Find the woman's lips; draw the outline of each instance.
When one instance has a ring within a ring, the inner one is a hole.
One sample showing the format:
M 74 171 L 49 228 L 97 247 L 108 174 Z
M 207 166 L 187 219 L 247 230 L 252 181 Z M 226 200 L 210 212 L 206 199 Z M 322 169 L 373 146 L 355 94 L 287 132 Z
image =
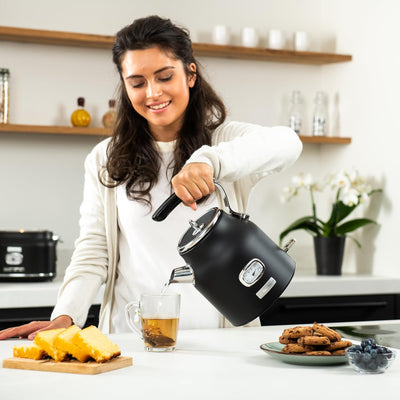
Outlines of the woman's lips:
M 168 107 L 171 102 L 172 101 L 166 101 L 161 103 L 149 105 L 147 106 L 150 110 L 155 111 L 161 111 Z

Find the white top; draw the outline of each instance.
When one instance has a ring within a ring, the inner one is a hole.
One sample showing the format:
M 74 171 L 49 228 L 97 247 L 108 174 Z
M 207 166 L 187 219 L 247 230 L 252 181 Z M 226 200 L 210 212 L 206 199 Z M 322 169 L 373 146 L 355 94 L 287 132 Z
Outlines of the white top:
M 215 193 L 204 203 L 199 204 L 196 212 L 180 203 L 163 222 L 153 221 L 150 217 L 148 207 L 140 202 L 129 200 L 126 194 L 126 185 L 120 185 L 117 189 L 118 222 L 121 232 L 119 244 L 120 259 L 117 268 L 118 276 L 115 283 L 114 298 L 112 314 L 112 324 L 115 333 L 125 332 L 129 329 L 125 319 L 124 310 L 126 304 L 131 301 L 138 301 L 141 293 L 160 293 L 171 274 L 173 268 L 185 265 L 185 261 L 178 253 L 177 246 L 180 239 L 189 226 L 188 221 L 198 219 L 201 214 L 211 208 L 219 205 Z M 181 294 L 181 311 L 179 325 L 181 329 L 192 328 L 218 328 L 220 323 L 220 316 L 216 309 L 190 284 L 174 284 L 168 288 L 168 292 L 177 292 Z M 171 195 L 169 180 L 172 174 L 167 172 L 167 167 L 172 159 L 175 142 L 157 142 L 162 158 L 159 182 L 151 190 L 152 204 L 159 205 Z

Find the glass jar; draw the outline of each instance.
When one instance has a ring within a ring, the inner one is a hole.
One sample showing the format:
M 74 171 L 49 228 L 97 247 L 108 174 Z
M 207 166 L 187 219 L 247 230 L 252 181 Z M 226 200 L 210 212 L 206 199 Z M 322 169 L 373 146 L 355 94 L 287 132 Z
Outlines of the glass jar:
M 289 113 L 289 127 L 294 130 L 298 134 L 302 133 L 301 132 L 303 117 L 302 103 L 303 105 L 302 97 L 300 91 L 293 91 L 290 98 Z
M 3 94 L 4 84 L 3 69 L 0 68 L 0 123 L 3 123 L 3 117 L 4 103 Z
M 327 94 L 322 91 L 317 91 L 315 97 L 314 103 L 313 124 L 313 136 L 323 136 L 327 135 Z
M 9 78 L 10 74 L 9 69 L 4 68 L 0 70 L 0 94 L 1 98 L 0 109 L 0 123 L 9 123 Z
M 115 100 L 114 99 L 110 99 L 109 102 L 109 107 L 108 111 L 106 111 L 102 118 L 102 123 L 105 128 L 112 128 L 114 124 L 116 116 L 115 104 Z

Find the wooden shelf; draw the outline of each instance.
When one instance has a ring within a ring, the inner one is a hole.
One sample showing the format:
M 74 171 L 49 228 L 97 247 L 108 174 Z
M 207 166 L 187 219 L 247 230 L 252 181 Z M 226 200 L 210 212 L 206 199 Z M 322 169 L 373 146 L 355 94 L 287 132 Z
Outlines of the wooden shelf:
M 299 137 L 303 143 L 307 143 L 326 144 L 350 144 L 352 140 L 350 137 L 344 137 L 322 136 L 314 136 L 300 135 Z
M 261 48 L 250 48 L 239 46 L 226 46 L 202 43 L 193 43 L 193 49 L 196 56 L 214 57 L 279 62 L 284 62 L 306 64 L 321 65 L 342 62 L 348 62 L 352 60 L 352 56 L 343 54 L 316 52 L 304 52 L 289 50 L 276 50 Z M 85 47 L 103 49 L 111 49 L 113 44 L 114 38 L 113 36 L 56 31 L 32 29 L 0 26 L 0 40 L 6 41 L 54 45 Z
M 99 127 L 80 127 L 58 126 L 36 125 L 8 124 L 0 124 L 0 133 L 16 133 L 39 134 L 56 134 L 90 136 L 109 136 L 112 132 L 108 129 Z M 300 135 L 300 138 L 303 143 L 328 144 L 351 144 L 351 138 L 345 137 L 334 137 L 312 136 L 304 136 Z
M 8 124 L 0 124 L 0 132 L 7 133 L 49 134 L 79 135 L 106 136 L 110 135 L 110 130 L 104 128 L 98 127 L 81 127 L 59 126 L 35 125 Z

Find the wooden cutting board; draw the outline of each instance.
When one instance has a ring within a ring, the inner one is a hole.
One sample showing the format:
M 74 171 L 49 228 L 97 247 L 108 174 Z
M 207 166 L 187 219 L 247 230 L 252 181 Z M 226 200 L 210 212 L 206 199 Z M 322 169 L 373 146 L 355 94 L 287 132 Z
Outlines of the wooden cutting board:
M 124 357 L 120 356 L 103 363 L 98 363 L 94 361 L 83 363 L 76 361 L 55 362 L 54 360 L 36 360 L 20 358 L 15 357 L 6 359 L 3 360 L 3 368 L 31 370 L 55 372 L 59 372 L 81 374 L 98 374 L 126 367 L 132 365 L 132 357 Z

